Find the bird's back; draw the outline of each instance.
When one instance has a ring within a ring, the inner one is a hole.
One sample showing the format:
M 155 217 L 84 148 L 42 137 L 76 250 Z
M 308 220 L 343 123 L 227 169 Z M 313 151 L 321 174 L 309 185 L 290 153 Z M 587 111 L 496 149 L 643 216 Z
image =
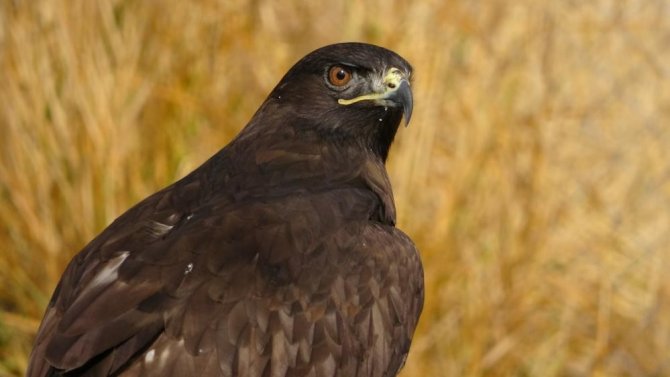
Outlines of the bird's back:
M 412 284 L 421 268 L 412 242 L 388 221 L 394 208 L 374 191 L 384 192 L 388 183 L 382 163 L 349 154 L 348 158 L 363 158 L 353 171 L 331 168 L 344 152 L 335 147 L 310 145 L 307 149 L 247 149 L 250 155 L 231 169 L 227 149 L 182 181 L 144 200 L 117 220 L 74 259 L 65 274 L 44 319 L 33 356 L 33 372 L 51 370 L 46 361 L 59 369 L 103 375 L 113 372 L 123 375 L 280 376 L 393 376 L 408 348 L 421 300 L 420 285 Z M 217 180 L 210 178 L 212 169 L 222 175 Z

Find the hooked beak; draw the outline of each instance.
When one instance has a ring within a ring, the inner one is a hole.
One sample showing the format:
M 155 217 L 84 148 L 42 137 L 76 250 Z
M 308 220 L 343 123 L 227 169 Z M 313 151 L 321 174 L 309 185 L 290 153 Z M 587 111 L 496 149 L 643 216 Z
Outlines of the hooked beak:
M 405 74 L 397 68 L 390 68 L 384 76 L 380 90 L 375 92 L 363 95 L 350 99 L 339 99 L 338 103 L 342 105 L 347 105 L 366 100 L 370 100 L 381 106 L 398 107 L 402 107 L 406 127 L 411 118 L 413 107 L 413 99 L 409 81 Z
M 389 99 L 403 108 L 403 115 L 405 122 L 405 126 L 408 126 L 412 114 L 413 108 L 413 98 L 411 89 L 408 80 L 404 79 L 400 82 L 399 88 L 390 94 Z

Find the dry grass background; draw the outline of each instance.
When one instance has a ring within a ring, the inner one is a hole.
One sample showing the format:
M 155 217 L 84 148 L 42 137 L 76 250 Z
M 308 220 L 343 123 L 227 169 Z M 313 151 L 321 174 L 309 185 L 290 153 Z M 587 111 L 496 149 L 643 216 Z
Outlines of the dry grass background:
M 403 376 L 670 376 L 670 192 L 670 1 L 586 1 L 417 1 L 405 0 L 289 2 L 257 1 L 1 0 L 0 9 L 0 375 L 20 375 L 24 369 L 34 334 L 58 277 L 73 254 L 130 205 L 188 172 L 226 143 L 241 128 L 288 67 L 310 50 L 335 41 L 361 40 L 384 45 L 401 53 L 415 65 L 415 114 L 409 129 L 401 129 L 389 166 L 396 192 L 401 226 L 419 243 L 426 269 L 427 296 L 425 310 Z

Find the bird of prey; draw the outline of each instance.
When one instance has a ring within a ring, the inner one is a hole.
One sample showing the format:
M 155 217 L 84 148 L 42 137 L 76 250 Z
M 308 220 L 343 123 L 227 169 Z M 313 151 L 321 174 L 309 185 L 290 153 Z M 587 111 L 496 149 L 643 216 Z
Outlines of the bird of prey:
M 385 162 L 399 125 L 408 122 L 412 113 L 411 64 L 390 50 L 363 43 L 341 43 L 320 48 L 301 59 L 288 71 L 236 138 L 190 174 L 132 207 L 93 239 L 67 266 L 47 308 L 30 359 L 28 376 L 137 376 L 350 377 L 395 376 L 404 363 L 423 303 L 423 271 L 415 244 L 395 226 L 397 214 Z

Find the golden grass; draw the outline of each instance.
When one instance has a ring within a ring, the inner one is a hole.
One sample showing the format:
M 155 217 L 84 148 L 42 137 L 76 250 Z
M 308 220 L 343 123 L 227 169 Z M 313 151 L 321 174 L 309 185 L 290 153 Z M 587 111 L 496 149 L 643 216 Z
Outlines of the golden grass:
M 323 44 L 350 39 L 382 44 L 405 55 L 415 66 L 415 114 L 410 128 L 400 130 L 390 163 L 402 226 L 420 245 L 426 269 L 426 307 L 403 376 L 670 376 L 670 279 L 663 274 L 670 269 L 670 4 L 667 0 L 561 2 L 549 0 L 420 2 L 407 0 L 288 2 L 199 1 L 101 1 L 35 0 L 0 2 L 0 375 L 21 375 L 43 310 L 66 263 L 85 243 L 130 205 L 188 172 L 226 143 L 244 124 L 284 72 L 302 55 Z

